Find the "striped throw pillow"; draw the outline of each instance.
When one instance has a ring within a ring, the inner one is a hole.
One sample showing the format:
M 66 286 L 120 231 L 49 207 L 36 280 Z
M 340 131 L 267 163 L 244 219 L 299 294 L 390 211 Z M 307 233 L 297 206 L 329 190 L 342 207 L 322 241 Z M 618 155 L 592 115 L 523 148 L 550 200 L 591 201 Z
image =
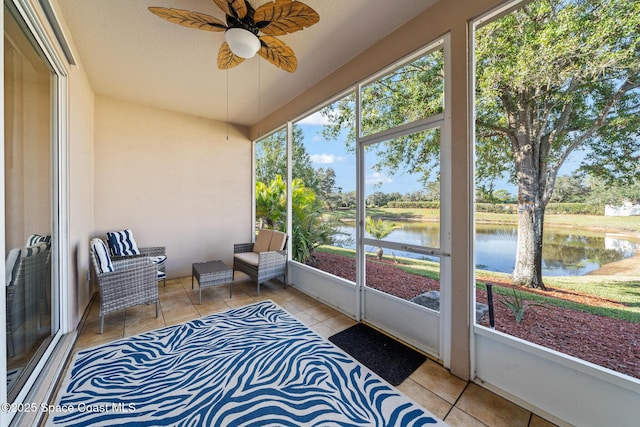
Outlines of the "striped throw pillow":
M 150 256 L 149 259 L 155 264 L 159 267 L 160 267 L 166 262 L 167 258 L 168 257 L 164 255 L 161 255 L 157 256 Z
M 23 254 L 25 257 L 29 257 L 48 250 L 50 249 L 50 243 L 45 241 L 39 243 L 37 243 L 31 246 L 28 246 L 24 248 Z
M 36 234 L 31 234 L 28 238 L 25 246 L 29 247 L 30 246 L 34 246 L 39 243 L 45 242 L 50 244 L 51 240 L 51 236 L 44 236 Z
M 132 231 L 128 229 L 120 231 L 107 233 L 107 238 L 110 251 L 112 256 L 124 256 L 139 255 L 140 253 L 133 235 Z
M 95 255 L 98 264 L 98 268 L 100 273 L 111 272 L 115 270 L 112 263 L 106 246 L 102 240 L 98 238 L 91 239 L 91 247 Z

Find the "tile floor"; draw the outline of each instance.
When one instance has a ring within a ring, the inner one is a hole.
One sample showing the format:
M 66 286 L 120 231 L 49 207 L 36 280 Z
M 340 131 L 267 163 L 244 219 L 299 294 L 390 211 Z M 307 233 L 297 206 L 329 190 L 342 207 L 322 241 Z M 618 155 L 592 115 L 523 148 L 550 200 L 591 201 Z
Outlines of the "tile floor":
M 320 335 L 326 338 L 355 324 L 354 320 L 291 287 L 285 288 L 278 282 L 264 284 L 258 297 L 254 282 L 235 279 L 233 297 L 229 298 L 228 284 L 202 290 L 202 304 L 198 304 L 197 282 L 193 291 L 191 287 L 191 277 L 167 280 L 166 287 L 159 283 L 160 305 L 158 318 L 155 318 L 155 306 L 139 306 L 105 315 L 104 334 L 99 334 L 98 304 L 95 300 L 81 328 L 74 351 L 90 347 L 157 328 L 176 324 L 210 314 L 268 299 L 278 304 Z M 473 383 L 468 383 L 450 374 L 445 368 L 433 361 L 428 360 L 397 388 L 437 416 L 452 426 L 522 426 L 541 427 L 554 425 L 517 405 Z

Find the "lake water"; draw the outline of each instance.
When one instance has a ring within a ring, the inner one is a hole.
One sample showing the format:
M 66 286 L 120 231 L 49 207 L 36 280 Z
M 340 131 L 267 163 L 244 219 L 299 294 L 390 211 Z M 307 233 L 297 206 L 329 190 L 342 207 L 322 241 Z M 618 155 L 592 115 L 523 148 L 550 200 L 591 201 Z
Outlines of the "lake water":
M 545 227 L 543 250 L 543 275 L 550 276 L 584 275 L 592 271 L 599 269 L 602 265 L 630 257 L 640 250 L 640 243 L 616 235 L 571 229 Z M 507 273 L 512 273 L 515 265 L 515 257 L 517 245 L 517 228 L 513 226 L 479 224 L 476 228 L 475 246 L 476 250 L 476 267 L 485 270 Z M 435 223 L 407 222 L 393 221 L 399 227 L 383 240 L 430 247 L 439 247 L 439 225 Z M 339 228 L 338 242 L 334 246 L 355 248 L 355 226 L 345 224 Z M 412 258 L 438 260 L 436 258 L 414 253 L 385 249 L 385 254 Z M 376 247 L 367 247 L 366 251 L 375 251 Z

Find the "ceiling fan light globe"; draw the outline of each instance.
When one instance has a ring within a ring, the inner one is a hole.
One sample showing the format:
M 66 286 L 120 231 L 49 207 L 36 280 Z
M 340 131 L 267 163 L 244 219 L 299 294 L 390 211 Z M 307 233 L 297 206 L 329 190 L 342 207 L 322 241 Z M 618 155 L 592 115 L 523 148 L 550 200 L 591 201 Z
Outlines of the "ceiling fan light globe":
M 225 33 L 225 39 L 233 53 L 238 56 L 244 58 L 252 58 L 260 48 L 260 40 L 251 32 L 241 28 L 228 28 Z

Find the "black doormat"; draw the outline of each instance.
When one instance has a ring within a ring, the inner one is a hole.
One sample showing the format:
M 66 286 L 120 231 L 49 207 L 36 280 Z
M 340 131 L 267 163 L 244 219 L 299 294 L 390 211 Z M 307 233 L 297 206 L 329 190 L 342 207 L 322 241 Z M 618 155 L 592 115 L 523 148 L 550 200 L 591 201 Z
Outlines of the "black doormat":
M 329 340 L 395 387 L 401 383 L 426 360 L 426 356 L 374 329 L 364 324 L 360 323 L 330 337 Z

